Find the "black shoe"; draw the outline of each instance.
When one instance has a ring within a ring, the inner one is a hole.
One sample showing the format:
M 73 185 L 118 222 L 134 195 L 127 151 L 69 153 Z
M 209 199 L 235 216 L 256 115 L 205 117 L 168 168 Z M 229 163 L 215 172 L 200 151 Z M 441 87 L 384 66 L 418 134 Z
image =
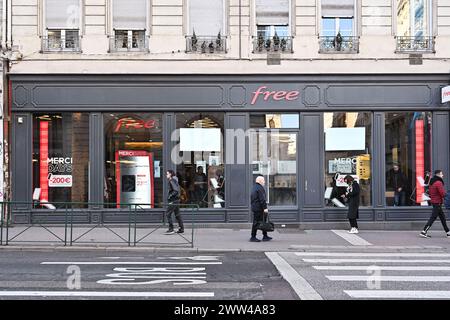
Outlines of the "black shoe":
M 261 242 L 261 240 L 259 240 L 259 239 L 255 237 L 251 237 L 250 240 L 250 242 Z
M 165 235 L 170 235 L 175 233 L 173 229 L 168 229 L 165 233 Z
M 269 241 L 273 239 L 273 238 L 268 236 L 264 236 L 262 240 L 263 241 Z
M 184 229 L 180 229 L 175 233 L 179 234 L 183 234 L 184 233 Z

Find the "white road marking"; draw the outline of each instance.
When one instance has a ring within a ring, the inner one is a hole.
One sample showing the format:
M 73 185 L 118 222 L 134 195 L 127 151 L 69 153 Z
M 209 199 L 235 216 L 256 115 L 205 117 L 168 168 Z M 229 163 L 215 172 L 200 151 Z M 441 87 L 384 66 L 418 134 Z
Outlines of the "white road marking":
M 55 297 L 203 297 L 201 298 L 210 297 L 215 297 L 213 292 L 144 292 L 127 292 L 123 291 L 113 292 L 85 291 L 0 291 L 0 296 L 18 296 L 33 297 L 31 296 L 48 297 L 50 296 Z
M 450 267 L 442 266 L 381 266 L 377 265 L 375 266 L 378 270 L 391 271 L 450 271 Z M 314 269 L 319 270 L 330 270 L 341 271 L 348 270 L 359 271 L 357 270 L 365 271 L 369 268 L 374 267 L 373 265 L 366 265 L 364 266 L 313 266 Z
M 438 259 L 434 260 L 428 259 L 301 259 L 305 262 L 314 263 L 432 263 L 450 263 L 450 260 L 446 260 Z
M 355 234 L 350 234 L 345 230 L 331 230 L 332 232 L 341 237 L 348 242 L 355 246 L 371 246 L 372 244 L 360 237 Z
M 450 257 L 450 254 L 440 253 L 370 253 L 336 252 L 298 252 L 294 255 L 301 256 L 326 256 L 335 257 L 333 256 L 340 257 Z
M 409 282 L 450 282 L 450 276 L 377 276 L 375 281 L 388 281 Z M 326 276 L 329 280 L 334 281 L 373 281 L 375 277 L 371 276 Z
M 293 268 L 276 252 L 265 252 L 266 256 L 268 257 L 278 270 L 284 279 L 289 283 L 301 300 L 323 300 L 317 291 L 315 291 L 313 287 Z
M 98 262 L 80 261 L 76 262 L 75 260 L 71 262 L 41 262 L 41 264 L 48 265 L 219 265 L 223 262 L 164 262 L 160 261 L 156 262 L 148 262 L 126 261 L 102 261 Z
M 394 299 L 450 299 L 450 291 L 420 291 L 416 290 L 412 291 L 392 290 L 344 290 L 345 293 L 351 297 L 356 298 L 367 298 Z

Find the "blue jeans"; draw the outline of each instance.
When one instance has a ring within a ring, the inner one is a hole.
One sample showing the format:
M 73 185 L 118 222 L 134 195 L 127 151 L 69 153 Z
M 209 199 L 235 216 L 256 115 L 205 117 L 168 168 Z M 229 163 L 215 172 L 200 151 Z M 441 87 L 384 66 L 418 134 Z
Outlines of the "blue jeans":
M 404 206 L 405 204 L 405 193 L 404 191 L 400 191 L 400 192 L 395 191 L 394 196 L 394 206 Z

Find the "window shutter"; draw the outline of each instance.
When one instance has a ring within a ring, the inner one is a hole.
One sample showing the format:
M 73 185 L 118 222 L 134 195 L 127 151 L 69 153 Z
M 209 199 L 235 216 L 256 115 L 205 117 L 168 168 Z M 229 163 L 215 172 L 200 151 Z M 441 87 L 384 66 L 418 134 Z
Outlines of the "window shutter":
M 141 30 L 146 29 L 147 7 L 147 0 L 113 0 L 113 28 L 123 30 Z
M 188 33 L 191 34 L 195 31 L 195 34 L 201 36 L 217 36 L 219 32 L 223 35 L 225 34 L 224 25 L 224 0 L 208 0 L 207 3 L 203 0 L 189 0 L 189 28 Z
M 46 27 L 49 29 L 80 29 L 80 0 L 46 0 L 45 12 L 46 16 Z
M 256 25 L 289 25 L 289 0 L 256 0 Z
M 354 0 L 322 0 L 322 17 L 354 17 Z

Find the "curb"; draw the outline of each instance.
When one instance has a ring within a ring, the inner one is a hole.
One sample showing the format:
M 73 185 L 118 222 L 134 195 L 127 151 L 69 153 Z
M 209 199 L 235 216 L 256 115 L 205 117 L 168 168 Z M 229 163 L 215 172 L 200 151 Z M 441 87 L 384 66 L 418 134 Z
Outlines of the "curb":
M 157 252 L 175 252 L 173 251 L 182 252 L 208 252 L 212 253 L 227 252 L 258 252 L 261 250 L 250 250 L 230 248 L 218 249 L 194 248 L 169 248 L 147 247 L 102 247 L 98 246 L 94 247 L 67 247 L 45 246 L 18 246 L 11 245 L 7 246 L 0 246 L 0 251 L 45 251 L 56 252 L 91 251 L 101 251 L 108 252 L 127 251 L 131 252 L 134 251 Z

